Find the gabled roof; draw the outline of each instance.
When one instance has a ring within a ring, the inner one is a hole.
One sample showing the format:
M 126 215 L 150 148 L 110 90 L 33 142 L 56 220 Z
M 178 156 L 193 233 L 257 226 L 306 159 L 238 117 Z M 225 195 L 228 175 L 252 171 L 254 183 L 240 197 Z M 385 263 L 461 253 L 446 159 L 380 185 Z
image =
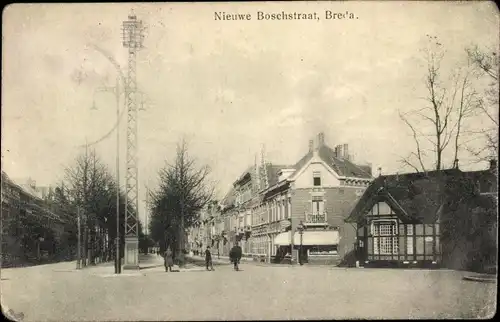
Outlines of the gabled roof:
M 437 219 L 437 215 L 446 207 L 458 203 L 471 200 L 475 194 L 473 182 L 461 171 L 457 169 L 448 169 L 450 170 L 433 171 L 425 173 L 413 173 L 394 175 L 380 176 L 373 181 L 365 191 L 360 199 L 352 209 L 349 216 L 346 221 L 355 222 L 361 219 L 377 200 L 383 199 L 391 201 L 396 204 L 413 220 L 428 222 L 433 222 Z
M 290 168 L 294 168 L 293 166 L 281 165 L 274 165 L 269 163 L 268 165 L 267 163 L 267 171 L 268 181 L 269 187 L 270 187 L 278 183 L 279 179 L 279 172 L 283 169 Z
M 337 173 L 341 176 L 371 179 L 372 177 L 368 166 L 360 166 L 349 160 L 337 158 L 334 150 L 327 146 L 324 145 L 319 148 L 318 153 L 319 157 L 329 166 Z
M 335 151 L 326 145 L 322 145 L 317 151 L 320 159 L 324 162 L 331 168 L 340 176 L 361 178 L 366 179 L 370 179 L 372 178 L 370 166 L 366 165 L 358 165 L 350 160 L 345 159 L 337 157 Z M 296 170 L 292 175 L 293 176 L 297 175 L 306 164 L 312 159 L 314 154 L 310 151 L 293 166 Z

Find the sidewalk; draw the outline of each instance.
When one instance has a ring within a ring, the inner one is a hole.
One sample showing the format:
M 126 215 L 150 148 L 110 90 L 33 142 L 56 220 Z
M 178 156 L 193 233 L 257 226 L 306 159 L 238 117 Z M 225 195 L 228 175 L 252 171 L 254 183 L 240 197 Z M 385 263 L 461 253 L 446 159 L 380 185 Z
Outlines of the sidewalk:
M 250 264 L 260 266 L 278 266 L 281 264 L 277 264 L 255 261 L 254 262 L 253 258 L 242 257 L 240 261 L 240 263 Z M 230 260 L 228 256 L 220 256 L 220 258 L 216 255 L 212 255 L 212 261 L 213 265 L 229 265 L 231 264 Z M 205 265 L 205 257 L 203 256 L 194 256 L 196 255 L 191 256 L 187 255 L 186 258 L 191 260 L 200 265 Z

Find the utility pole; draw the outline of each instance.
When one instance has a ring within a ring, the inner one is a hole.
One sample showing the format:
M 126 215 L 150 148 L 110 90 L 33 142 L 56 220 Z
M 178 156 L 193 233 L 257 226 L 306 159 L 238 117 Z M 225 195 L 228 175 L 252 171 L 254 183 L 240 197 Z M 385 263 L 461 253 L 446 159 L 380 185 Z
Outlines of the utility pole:
M 124 269 L 139 269 L 138 256 L 138 220 L 139 216 L 138 201 L 138 166 L 137 157 L 138 135 L 137 131 L 138 125 L 137 93 L 136 70 L 136 56 L 138 51 L 142 48 L 143 38 L 143 26 L 142 21 L 138 21 L 134 14 L 130 14 L 127 20 L 123 22 L 123 46 L 128 49 L 128 73 L 127 82 L 125 88 L 127 112 L 127 155 L 126 160 L 127 166 L 126 170 L 125 235 L 125 258 Z
M 148 215 L 150 210 L 149 205 L 149 196 L 150 192 L 149 187 L 146 186 L 146 196 L 145 203 L 146 207 L 145 216 L 145 234 L 146 250 L 146 254 L 150 253 L 149 252 L 148 233 Z

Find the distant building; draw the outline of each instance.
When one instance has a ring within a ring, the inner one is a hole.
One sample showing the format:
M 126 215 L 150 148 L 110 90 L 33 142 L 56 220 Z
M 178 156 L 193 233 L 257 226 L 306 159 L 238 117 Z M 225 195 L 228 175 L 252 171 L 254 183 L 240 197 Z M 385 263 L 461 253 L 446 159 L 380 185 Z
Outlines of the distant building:
M 14 265 L 32 259 L 39 260 L 41 256 L 41 251 L 46 252 L 48 256 L 56 256 L 56 251 L 55 246 L 64 233 L 64 226 L 67 221 L 67 217 L 64 214 L 55 212 L 46 199 L 42 199 L 42 194 L 37 192 L 36 187 L 33 181 L 26 184 L 18 184 L 2 171 L 2 177 L 1 181 L 2 185 L 2 209 L 1 207 L 2 219 L 1 244 L 2 248 L 2 266 Z

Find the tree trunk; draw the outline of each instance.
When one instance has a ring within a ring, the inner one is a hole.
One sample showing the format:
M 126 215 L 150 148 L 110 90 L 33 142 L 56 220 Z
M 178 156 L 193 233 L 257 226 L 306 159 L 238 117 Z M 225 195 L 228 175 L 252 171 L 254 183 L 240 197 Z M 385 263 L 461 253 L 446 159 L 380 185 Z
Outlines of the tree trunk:
M 82 262 L 82 266 L 85 267 L 87 266 L 88 254 L 88 229 L 86 223 L 84 226 L 84 238 L 83 243 Z

